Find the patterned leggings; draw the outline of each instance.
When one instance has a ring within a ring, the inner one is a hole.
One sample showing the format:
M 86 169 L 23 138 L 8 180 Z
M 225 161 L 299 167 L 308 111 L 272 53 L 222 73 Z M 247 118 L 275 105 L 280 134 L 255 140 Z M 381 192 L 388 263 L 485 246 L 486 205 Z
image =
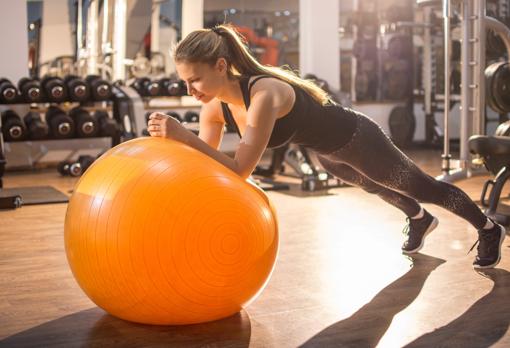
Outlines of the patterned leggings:
M 425 173 L 402 152 L 397 148 L 379 126 L 370 119 L 359 113 L 357 127 L 351 141 L 335 152 L 327 154 L 318 154 L 318 160 L 326 170 L 346 183 L 360 187 L 370 193 L 376 194 L 384 200 L 403 211 L 406 215 L 411 217 L 419 213 L 420 207 L 419 202 L 432 203 L 442 207 L 463 218 L 469 222 L 477 229 L 483 228 L 487 221 L 486 217 L 478 207 L 462 190 L 451 184 L 439 181 Z

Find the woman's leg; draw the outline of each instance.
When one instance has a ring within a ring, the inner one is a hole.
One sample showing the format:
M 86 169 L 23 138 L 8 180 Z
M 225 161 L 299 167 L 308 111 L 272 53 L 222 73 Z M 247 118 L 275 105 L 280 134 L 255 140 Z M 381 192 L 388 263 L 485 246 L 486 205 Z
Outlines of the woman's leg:
M 487 222 L 487 218 L 473 201 L 461 190 L 454 185 L 436 180 L 422 171 L 402 152 L 395 146 L 378 125 L 366 117 L 360 116 L 358 120 L 358 126 L 352 140 L 338 151 L 323 157 L 328 160 L 346 163 L 371 180 L 384 187 L 397 192 L 421 202 L 432 203 L 440 206 L 467 220 L 477 229 L 482 229 Z
M 423 246 L 425 236 L 434 230 L 438 224 L 438 220 L 429 213 L 421 208 L 420 204 L 414 199 L 382 186 L 374 182 L 345 163 L 332 161 L 320 156 L 317 157 L 324 169 L 348 184 L 359 187 L 369 193 L 376 194 L 385 201 L 404 212 L 407 216 L 408 223 L 403 231 L 407 234 L 407 239 L 402 246 L 402 250 L 406 253 L 417 253 Z
M 412 217 L 416 215 L 420 212 L 421 208 L 418 202 L 414 199 L 382 186 L 376 183 L 346 164 L 341 162 L 335 162 L 327 159 L 319 155 L 317 158 L 325 170 L 348 184 L 359 187 L 369 193 L 376 194 L 385 201 L 404 212 L 408 217 Z
M 403 153 L 395 146 L 378 125 L 368 118 L 360 115 L 358 119 L 357 128 L 350 142 L 337 151 L 321 157 L 334 162 L 344 162 L 371 180 L 384 187 L 400 193 L 405 196 L 411 197 L 418 201 L 436 204 L 463 218 L 472 224 L 477 230 L 481 231 L 486 227 L 491 225 L 487 218 L 473 201 L 461 190 L 454 185 L 436 180 L 422 171 Z M 475 266 L 489 267 L 499 263 L 500 247 L 505 235 L 500 226 L 490 229 L 497 234 L 497 239 L 491 234 L 491 240 L 484 234 L 479 233 L 480 238 L 479 255 L 475 261 Z M 479 258 L 488 259 L 481 262 L 482 266 L 478 264 Z M 498 253 L 493 253 L 496 247 Z

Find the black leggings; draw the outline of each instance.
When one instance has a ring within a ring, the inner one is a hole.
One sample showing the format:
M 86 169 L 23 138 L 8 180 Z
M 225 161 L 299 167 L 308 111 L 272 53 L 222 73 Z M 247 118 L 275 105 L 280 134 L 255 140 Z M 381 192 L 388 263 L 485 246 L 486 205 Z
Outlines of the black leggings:
M 329 172 L 345 182 L 362 188 L 368 192 L 376 194 L 384 200 L 403 211 L 407 216 L 411 217 L 419 213 L 420 207 L 419 202 L 432 203 L 442 207 L 465 219 L 477 229 L 483 228 L 487 221 L 486 217 L 474 202 L 461 190 L 455 186 L 444 182 L 438 181 L 425 173 L 402 152 L 397 148 L 378 125 L 364 115 L 359 115 L 356 129 L 351 141 L 335 152 L 328 154 L 318 154 L 319 163 Z

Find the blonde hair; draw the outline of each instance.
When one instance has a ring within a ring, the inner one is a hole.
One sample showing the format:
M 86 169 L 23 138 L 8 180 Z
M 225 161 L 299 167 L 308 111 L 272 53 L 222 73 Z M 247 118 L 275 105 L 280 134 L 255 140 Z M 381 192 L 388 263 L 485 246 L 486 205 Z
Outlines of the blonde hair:
M 242 37 L 234 28 L 229 25 L 218 25 L 211 29 L 200 29 L 192 32 L 179 42 L 174 51 L 174 59 L 176 62 L 205 63 L 212 65 L 216 64 L 218 58 L 224 58 L 228 66 L 227 72 L 230 78 L 240 75 L 250 76 L 259 75 L 271 75 L 290 84 L 298 87 L 304 90 L 320 103 L 323 104 L 332 103 L 328 94 L 314 83 L 308 80 L 302 79 L 290 70 L 283 68 L 264 65 L 260 64 L 251 54 Z

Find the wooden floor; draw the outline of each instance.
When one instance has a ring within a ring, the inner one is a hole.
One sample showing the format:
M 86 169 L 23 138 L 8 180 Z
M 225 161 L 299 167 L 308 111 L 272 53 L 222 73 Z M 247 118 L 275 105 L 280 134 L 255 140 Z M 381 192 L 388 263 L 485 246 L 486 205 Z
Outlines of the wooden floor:
M 422 253 L 410 258 L 401 254 L 400 248 L 403 238 L 401 231 L 405 221 L 400 212 L 358 189 L 348 187 L 330 190 L 328 195 L 301 197 L 275 192 L 268 193 L 279 213 L 281 241 L 277 264 L 268 286 L 258 299 L 238 315 L 212 323 L 175 327 L 146 326 L 123 321 L 110 316 L 95 306 L 78 287 L 67 265 L 63 244 L 63 226 L 66 204 L 26 206 L 16 210 L 0 212 L 0 347 L 306 347 L 510 347 L 510 239 L 503 244 L 503 260 L 496 269 L 477 274 L 470 265 L 476 253 L 466 254 L 477 238 L 476 232 L 467 222 L 435 206 L 426 207 L 440 219 L 440 226 L 428 239 Z M 51 185 L 66 193 L 74 187 L 75 179 L 61 178 L 53 169 L 30 174 L 8 173 L 4 178 L 5 187 Z M 439 173 L 439 152 L 415 151 L 410 155 L 433 176 Z M 485 177 L 477 177 L 456 183 L 477 200 Z

